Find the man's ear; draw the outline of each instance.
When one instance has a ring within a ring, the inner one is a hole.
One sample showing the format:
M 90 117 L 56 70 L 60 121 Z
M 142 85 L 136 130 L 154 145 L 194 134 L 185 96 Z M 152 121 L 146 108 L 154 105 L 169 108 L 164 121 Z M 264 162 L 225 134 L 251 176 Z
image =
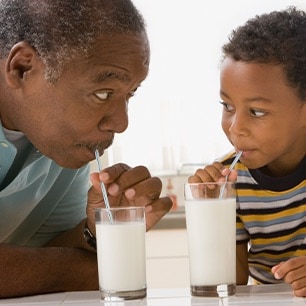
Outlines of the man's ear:
M 305 119 L 302 119 L 304 123 L 304 127 L 306 130 L 306 102 L 304 99 L 303 104 L 304 102 L 302 109 L 302 111 L 303 117 L 301 117 Z
M 7 59 L 5 67 L 5 77 L 7 84 L 13 88 L 20 88 L 22 85 L 26 75 L 28 73 L 33 69 L 33 65 L 37 59 L 37 55 L 35 49 L 26 42 L 21 41 L 14 45 L 11 50 Z

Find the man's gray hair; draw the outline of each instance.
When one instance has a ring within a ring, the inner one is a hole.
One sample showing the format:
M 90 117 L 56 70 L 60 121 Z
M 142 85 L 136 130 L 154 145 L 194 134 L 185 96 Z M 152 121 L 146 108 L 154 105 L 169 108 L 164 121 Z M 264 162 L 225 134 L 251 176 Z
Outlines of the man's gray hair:
M 21 41 L 25 41 L 34 48 L 46 67 L 46 79 L 54 83 L 60 75 L 65 64 L 77 56 L 86 55 L 94 43 L 97 37 L 102 34 L 123 33 L 140 33 L 145 32 L 145 23 L 143 17 L 130 0 L 0 0 L 0 54 L 1 58 L 6 57 L 14 45 Z

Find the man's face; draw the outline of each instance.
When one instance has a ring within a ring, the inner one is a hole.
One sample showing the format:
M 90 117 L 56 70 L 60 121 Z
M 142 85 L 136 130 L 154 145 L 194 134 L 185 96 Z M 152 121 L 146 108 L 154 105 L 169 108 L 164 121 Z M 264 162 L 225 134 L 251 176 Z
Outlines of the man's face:
M 149 48 L 147 39 L 144 34 L 132 35 L 115 34 L 117 35 L 104 35 L 100 37 L 86 58 L 79 58 L 68 63 L 59 79 L 55 84 L 51 84 L 44 79 L 44 67 L 41 63 L 27 74 L 23 87 L 17 97 L 19 105 L 10 116 L 0 116 L 5 118 L 6 127 L 22 131 L 38 150 L 62 166 L 72 168 L 80 167 L 94 159 L 94 151 L 97 147 L 102 155 L 105 149 L 111 145 L 115 133 L 120 133 L 126 130 L 128 123 L 128 102 L 147 75 L 149 62 Z

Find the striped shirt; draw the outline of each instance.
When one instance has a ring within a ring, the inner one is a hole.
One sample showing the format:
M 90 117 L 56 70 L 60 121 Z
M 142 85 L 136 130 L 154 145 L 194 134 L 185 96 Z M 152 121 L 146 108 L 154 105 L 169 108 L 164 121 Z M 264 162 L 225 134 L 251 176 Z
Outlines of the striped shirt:
M 270 177 L 261 172 L 259 169 L 253 170 L 249 170 L 242 164 L 239 161 L 234 168 L 238 170 L 238 176 L 236 184 L 237 200 L 237 208 L 236 237 L 237 243 L 249 243 L 249 249 L 248 259 L 250 276 L 256 281 L 260 283 L 278 283 L 271 272 L 272 267 L 282 261 L 285 261 L 293 257 L 302 256 L 306 256 L 306 155 L 300 165 L 293 173 L 283 177 Z M 222 161 L 223 164 L 228 165 L 232 162 L 234 155 L 232 154 Z

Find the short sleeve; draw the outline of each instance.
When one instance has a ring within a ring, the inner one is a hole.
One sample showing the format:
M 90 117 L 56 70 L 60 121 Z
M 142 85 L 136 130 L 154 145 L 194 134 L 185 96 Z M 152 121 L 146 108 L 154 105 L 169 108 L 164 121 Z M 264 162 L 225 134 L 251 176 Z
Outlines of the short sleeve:
M 43 245 L 56 236 L 63 232 L 73 228 L 83 220 L 86 216 L 87 196 L 90 185 L 89 178 L 89 167 L 87 166 L 80 169 L 73 176 L 73 170 L 69 169 L 65 169 L 58 181 L 63 181 L 62 184 L 57 183 L 57 189 L 61 186 L 67 190 L 63 194 L 63 195 L 60 199 L 56 199 L 58 202 L 54 209 L 44 221 L 43 223 L 27 244 L 35 246 Z M 72 180 L 68 185 L 66 180 Z M 52 192 L 57 192 L 57 190 L 53 188 Z M 67 184 L 63 184 L 65 180 Z
M 236 242 L 237 244 L 241 244 L 249 242 L 250 239 L 248 231 L 246 230 L 243 222 L 240 217 L 238 213 L 237 212 L 236 221 Z

